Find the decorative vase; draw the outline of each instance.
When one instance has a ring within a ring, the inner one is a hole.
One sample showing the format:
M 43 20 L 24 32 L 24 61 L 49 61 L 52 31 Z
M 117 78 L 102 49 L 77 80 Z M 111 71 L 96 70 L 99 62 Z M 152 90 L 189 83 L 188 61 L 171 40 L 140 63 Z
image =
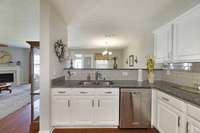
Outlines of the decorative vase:
M 154 82 L 154 78 L 155 76 L 153 72 L 149 72 L 148 75 L 148 82 L 151 84 L 155 83 Z

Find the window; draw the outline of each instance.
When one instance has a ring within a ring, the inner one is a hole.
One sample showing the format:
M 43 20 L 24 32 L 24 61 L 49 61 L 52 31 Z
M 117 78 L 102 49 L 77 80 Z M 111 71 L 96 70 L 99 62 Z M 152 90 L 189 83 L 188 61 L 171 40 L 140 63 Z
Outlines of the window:
M 74 61 L 73 65 L 75 65 L 72 67 L 77 68 L 83 68 L 83 59 L 74 59 Z
M 96 60 L 96 68 L 109 68 L 109 61 L 107 60 Z
M 38 54 L 34 54 L 34 63 L 33 61 L 34 65 L 34 75 L 39 75 L 40 73 L 40 56 Z

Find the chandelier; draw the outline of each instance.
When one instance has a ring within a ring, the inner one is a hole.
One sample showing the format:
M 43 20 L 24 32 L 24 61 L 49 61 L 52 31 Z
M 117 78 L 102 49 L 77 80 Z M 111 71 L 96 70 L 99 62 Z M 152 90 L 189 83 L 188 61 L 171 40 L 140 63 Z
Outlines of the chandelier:
M 111 35 L 107 35 L 106 37 L 106 41 L 105 44 L 106 42 L 106 47 L 104 51 L 102 53 L 103 56 L 111 56 L 112 55 L 112 51 L 109 51 L 108 48 L 109 44 L 109 40 L 111 37 Z

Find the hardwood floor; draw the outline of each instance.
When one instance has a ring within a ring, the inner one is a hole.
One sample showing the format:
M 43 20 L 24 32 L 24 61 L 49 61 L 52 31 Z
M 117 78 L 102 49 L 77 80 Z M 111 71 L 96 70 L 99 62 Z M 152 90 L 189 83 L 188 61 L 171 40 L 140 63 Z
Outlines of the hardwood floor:
M 157 133 L 157 131 L 153 129 L 57 129 L 52 132 L 54 133 Z
M 19 110 L 0 120 L 0 133 L 29 133 L 30 123 L 31 125 L 31 107 L 30 105 L 31 104 L 27 105 Z

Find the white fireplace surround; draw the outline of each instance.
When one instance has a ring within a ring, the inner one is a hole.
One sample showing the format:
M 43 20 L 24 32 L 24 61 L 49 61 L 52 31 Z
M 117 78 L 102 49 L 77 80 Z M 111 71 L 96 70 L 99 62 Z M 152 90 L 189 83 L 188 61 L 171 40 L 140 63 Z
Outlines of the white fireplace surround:
M 21 73 L 20 66 L 0 66 L 0 74 L 7 73 L 13 73 L 14 75 L 14 80 L 13 84 L 16 85 L 20 85 L 21 81 Z

